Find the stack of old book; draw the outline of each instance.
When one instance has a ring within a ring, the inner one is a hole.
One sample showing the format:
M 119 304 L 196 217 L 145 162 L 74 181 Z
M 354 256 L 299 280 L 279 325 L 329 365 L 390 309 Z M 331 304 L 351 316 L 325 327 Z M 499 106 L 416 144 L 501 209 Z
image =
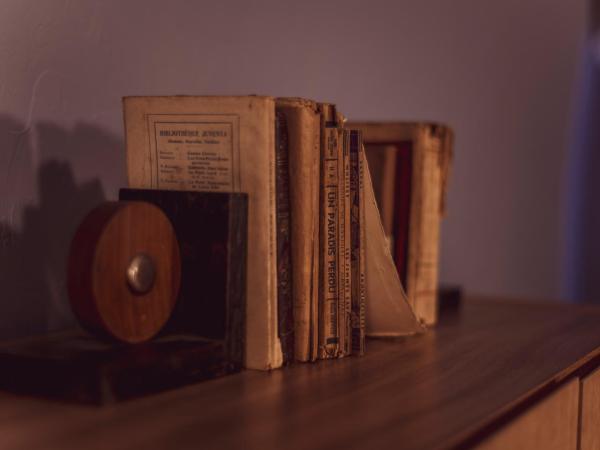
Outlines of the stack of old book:
M 364 354 L 366 336 L 397 336 L 422 332 L 423 320 L 415 315 L 402 286 L 380 218 L 366 161 L 360 129 L 345 126 L 345 119 L 333 105 L 298 98 L 173 96 L 169 97 L 128 97 L 124 99 L 128 176 L 130 187 L 225 192 L 245 192 L 249 194 L 246 335 L 246 368 L 271 369 L 295 361 L 309 361 Z

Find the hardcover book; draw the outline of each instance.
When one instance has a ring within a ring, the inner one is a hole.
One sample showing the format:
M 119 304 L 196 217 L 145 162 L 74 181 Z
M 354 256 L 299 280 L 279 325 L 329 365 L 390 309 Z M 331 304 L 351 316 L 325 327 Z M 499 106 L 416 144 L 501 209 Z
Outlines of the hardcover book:
M 362 130 L 370 170 L 374 180 L 374 189 L 385 230 L 400 278 L 407 292 L 410 303 L 419 319 L 429 326 L 437 321 L 437 297 L 439 254 L 440 224 L 445 208 L 445 194 L 452 153 L 453 133 L 449 127 L 430 123 L 355 123 L 350 126 Z
M 275 100 L 268 97 L 215 97 L 174 96 L 170 97 L 125 97 L 124 102 L 128 181 L 131 188 L 144 188 L 230 192 L 245 192 L 249 195 L 248 226 L 248 256 L 246 294 L 246 367 L 260 369 L 276 368 L 283 364 L 282 344 L 278 334 L 277 261 L 276 186 Z
M 276 102 L 277 111 L 286 118 L 288 139 L 291 222 L 292 287 L 293 293 L 292 299 L 294 319 L 295 361 L 313 361 L 317 359 L 318 345 L 319 260 L 319 221 L 320 127 L 320 116 L 317 104 L 313 101 L 297 98 L 278 98 Z

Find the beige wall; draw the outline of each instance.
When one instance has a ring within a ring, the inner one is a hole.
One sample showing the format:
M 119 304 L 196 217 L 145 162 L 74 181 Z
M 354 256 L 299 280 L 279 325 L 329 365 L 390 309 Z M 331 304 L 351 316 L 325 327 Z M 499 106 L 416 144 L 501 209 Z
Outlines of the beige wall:
M 0 284 L 0 334 L 20 333 L 25 330 L 59 326 L 71 320 L 64 298 L 63 262 L 70 235 L 84 211 L 104 197 L 115 198 L 117 188 L 125 184 L 120 96 L 159 94 L 247 94 L 298 95 L 337 102 L 350 119 L 432 119 L 450 123 L 456 129 L 456 158 L 449 198 L 450 214 L 443 228 L 442 277 L 477 292 L 541 297 L 558 296 L 560 256 L 560 196 L 569 117 L 585 14 L 585 0 L 509 0 L 500 2 L 423 0 L 385 2 L 369 1 L 244 1 L 186 2 L 182 1 L 4 0 L 0 5 Z

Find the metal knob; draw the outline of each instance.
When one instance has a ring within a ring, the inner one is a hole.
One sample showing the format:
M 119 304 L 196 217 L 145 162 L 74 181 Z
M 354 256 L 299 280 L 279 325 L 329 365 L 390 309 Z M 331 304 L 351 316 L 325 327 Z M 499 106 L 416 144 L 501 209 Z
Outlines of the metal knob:
M 127 282 L 132 291 L 137 294 L 144 294 L 151 290 L 154 284 L 156 275 L 156 268 L 154 262 L 151 257 L 143 253 L 140 253 L 133 257 L 128 266 L 126 274 Z

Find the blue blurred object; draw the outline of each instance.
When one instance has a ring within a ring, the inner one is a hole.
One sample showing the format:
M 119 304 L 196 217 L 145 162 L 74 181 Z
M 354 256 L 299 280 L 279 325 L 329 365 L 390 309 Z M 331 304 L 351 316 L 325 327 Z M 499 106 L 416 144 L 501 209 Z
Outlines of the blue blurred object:
M 566 212 L 563 269 L 562 297 L 581 302 L 600 302 L 600 113 L 600 26 L 594 26 L 584 46 L 579 103 L 574 123 L 574 141 L 569 153 L 566 193 Z

